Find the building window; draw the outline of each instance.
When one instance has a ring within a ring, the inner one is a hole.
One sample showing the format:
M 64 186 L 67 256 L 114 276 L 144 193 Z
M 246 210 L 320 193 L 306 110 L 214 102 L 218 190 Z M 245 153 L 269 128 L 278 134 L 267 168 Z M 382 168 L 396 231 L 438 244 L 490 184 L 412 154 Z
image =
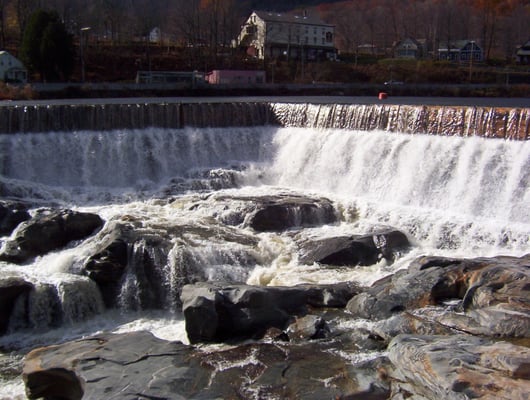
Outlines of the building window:
M 331 32 L 327 32 L 326 35 L 326 42 L 331 43 L 333 39 L 333 36 Z

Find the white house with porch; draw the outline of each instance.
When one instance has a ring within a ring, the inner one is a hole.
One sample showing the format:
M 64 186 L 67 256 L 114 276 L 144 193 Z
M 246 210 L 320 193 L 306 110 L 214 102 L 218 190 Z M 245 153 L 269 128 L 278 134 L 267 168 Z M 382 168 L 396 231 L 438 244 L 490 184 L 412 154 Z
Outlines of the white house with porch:
M 8 52 L 6 51 L 0 51 L 0 81 L 7 83 L 27 83 L 27 79 L 28 73 L 22 62 Z

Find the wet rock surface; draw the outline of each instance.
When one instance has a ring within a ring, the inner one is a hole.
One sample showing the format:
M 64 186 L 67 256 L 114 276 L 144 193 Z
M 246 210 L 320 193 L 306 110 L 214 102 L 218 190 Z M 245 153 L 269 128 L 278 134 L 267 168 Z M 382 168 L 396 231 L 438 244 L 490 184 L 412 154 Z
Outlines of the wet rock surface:
M 325 199 L 318 199 L 288 198 L 264 202 L 252 213 L 247 217 L 246 224 L 256 231 L 260 232 L 273 231 L 282 231 L 293 228 L 315 226 L 332 223 L 337 221 L 334 208 L 331 202 Z
M 204 198 L 192 207 L 197 208 L 211 208 L 211 203 L 215 202 L 217 211 L 212 216 L 226 225 L 246 227 L 250 228 L 257 232 L 280 232 L 292 229 L 299 229 L 305 227 L 311 227 L 334 223 L 338 221 L 338 217 L 333 202 L 326 198 L 290 194 L 284 194 L 253 196 L 231 196 L 215 194 Z
M 158 339 L 145 331 L 116 335 L 99 335 L 61 345 L 38 349 L 27 354 L 23 375 L 29 398 L 95 399 L 111 398 L 122 399 L 154 398 L 159 399 L 204 399 L 279 398 L 302 399 L 343 398 L 361 398 L 386 399 L 389 393 L 388 383 L 375 372 L 389 363 L 384 357 L 354 365 L 333 352 L 329 343 L 305 344 L 291 347 L 280 343 L 252 343 L 221 350 L 204 348 L 199 349 L 176 342 L 171 342 Z M 368 380 L 373 384 L 367 385 Z
M 107 307 L 121 307 L 120 300 L 133 310 L 157 309 L 170 304 L 183 313 L 190 345 L 158 339 L 149 333 L 103 334 L 35 350 L 26 356 L 23 375 L 29 398 L 58 399 L 105 398 L 128 399 L 146 398 L 169 399 L 245 399 L 268 398 L 310 399 L 400 399 L 528 398 L 528 339 L 530 335 L 530 256 L 465 259 L 423 256 L 405 268 L 365 288 L 346 282 L 328 285 L 308 284 L 286 287 L 253 286 L 241 283 L 253 268 L 262 262 L 253 250 L 261 243 L 255 232 L 284 232 L 297 251 L 300 264 L 327 264 L 333 266 L 371 265 L 383 259 L 390 264 L 397 253 L 407 251 L 410 245 L 404 233 L 387 228 L 358 236 L 342 236 L 314 239 L 301 233 L 302 227 L 333 223 L 336 217 L 331 201 L 301 196 L 203 196 L 185 204 L 201 218 L 183 223 L 169 214 L 165 219 L 145 220 L 138 216 L 124 215 L 92 228 L 93 242 L 80 269 L 84 281 L 62 286 L 62 291 L 96 284 Z M 33 329 L 40 326 L 57 327 L 69 318 L 61 307 L 58 290 L 49 283 L 36 288 L 21 278 L 0 279 L 0 333 L 8 328 Z M 41 214 L 23 223 L 4 248 L 20 262 L 68 243 L 54 242 L 55 237 L 77 237 L 76 229 L 86 224 L 70 220 L 71 232 L 60 221 L 69 219 L 70 210 Z M 49 300 L 48 315 L 30 317 L 28 305 L 37 293 Z M 101 311 L 95 306 L 75 313 L 73 320 L 83 320 Z M 40 236 L 55 244 L 25 246 Z M 19 325 L 10 325 L 16 303 L 18 307 Z M 214 211 L 201 213 L 201 206 L 212 201 L 205 209 Z M 183 207 L 168 200 L 163 205 Z M 30 234 L 18 235 L 31 225 Z M 126 292 L 129 277 L 134 284 Z
M 220 225 L 216 227 L 206 226 L 199 221 L 195 224 L 166 223 L 163 230 L 160 226 L 129 218 L 119 220 L 111 221 L 98 233 L 96 250 L 87 259 L 83 267 L 83 272 L 97 283 L 107 307 L 116 307 L 120 291 L 127 276 L 133 276 L 138 290 L 132 294 L 135 305 L 138 309 L 161 308 L 168 300 L 180 306 L 179 294 L 183 285 L 208 280 L 205 270 L 215 262 L 230 265 L 236 264 L 243 271 L 249 271 L 257 262 L 252 249 L 258 241 L 251 236 L 243 234 L 230 227 Z M 205 250 L 196 243 L 207 239 L 218 245 Z M 217 273 L 222 274 L 222 267 Z M 167 279 L 169 274 L 173 280 Z
M 289 321 L 296 316 L 303 316 L 308 313 L 308 308 L 344 307 L 349 299 L 360 290 L 356 285 L 347 283 L 330 285 L 299 285 L 292 287 L 267 287 L 244 285 L 223 285 L 219 283 L 199 283 L 184 286 L 181 296 L 188 337 L 191 343 L 208 342 L 220 342 L 244 338 L 260 338 L 270 328 L 285 329 Z
M 201 283 L 185 286 L 182 292 L 183 309 L 190 343 L 228 341 L 230 345 L 197 347 L 159 340 L 144 332 L 119 335 L 102 335 L 34 351 L 27 356 L 23 374 L 31 397 L 78 399 L 113 395 L 118 399 L 148 398 L 179 399 L 233 398 L 346 399 L 526 399 L 530 394 L 530 376 L 527 320 L 529 316 L 528 256 L 467 259 L 423 257 L 416 260 L 409 269 L 377 282 L 370 288 L 356 288 L 340 285 L 322 285 L 282 288 Z M 370 321 L 359 325 L 346 323 L 358 320 L 351 310 L 343 311 L 341 307 L 364 304 L 354 299 L 367 294 L 373 297 L 365 313 Z M 386 296 L 388 303 L 402 305 L 403 309 L 390 312 L 387 302 L 378 314 L 373 306 Z M 373 355 L 367 359 L 356 359 L 359 352 Z M 512 316 L 510 325 L 507 318 L 495 319 L 501 313 Z M 490 317 L 478 318 L 475 313 L 480 311 Z M 257 341 L 247 342 L 251 337 L 263 337 Z M 333 313 L 329 307 L 338 307 Z
M 399 251 L 404 251 L 408 249 L 410 244 L 405 234 L 395 230 L 381 230 L 368 235 L 344 236 L 302 241 L 299 245 L 300 249 L 300 256 L 299 261 L 306 264 L 316 263 L 339 266 L 372 265 L 384 258 L 389 262 L 393 262 L 395 253 Z
M 20 296 L 28 293 L 33 288 L 32 284 L 21 278 L 10 277 L 8 278 L 0 279 L 0 335 L 5 333 L 8 328 L 12 311 L 16 301 Z
M 43 211 L 24 223 L 18 229 L 14 237 L 7 241 L 3 250 L 0 254 L 0 260 L 18 263 L 24 262 L 34 257 L 63 247 L 72 241 L 83 239 L 87 237 L 103 226 L 103 221 L 98 215 L 89 213 L 78 212 L 70 210 L 54 210 L 50 211 Z
M 21 204 L 14 202 L 0 202 L 0 236 L 10 235 L 13 231 L 20 223 L 30 219 L 31 217 L 25 206 Z
M 442 336 L 399 335 L 389 344 L 389 357 L 395 368 L 391 373 L 392 387 L 392 399 L 418 398 L 439 399 L 526 399 L 530 393 L 530 348 L 466 335 Z
M 446 319 L 446 325 L 471 333 L 518 337 L 530 335 L 529 325 L 530 319 L 528 301 L 530 294 L 530 255 L 521 258 L 507 257 L 469 259 L 454 259 L 434 257 L 420 257 L 409 268 L 398 272 L 377 282 L 366 291 L 351 299 L 347 307 L 353 316 L 370 319 L 384 319 L 400 313 L 425 307 L 441 305 L 449 301 L 457 301 L 456 306 L 439 318 L 438 323 Z

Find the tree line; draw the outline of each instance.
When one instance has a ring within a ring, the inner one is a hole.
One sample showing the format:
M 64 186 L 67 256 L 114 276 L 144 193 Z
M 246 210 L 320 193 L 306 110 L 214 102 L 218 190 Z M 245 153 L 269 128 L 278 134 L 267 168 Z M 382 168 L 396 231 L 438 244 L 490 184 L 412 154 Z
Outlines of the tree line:
M 319 10 L 325 18 L 334 22 L 339 46 L 344 52 L 357 53 L 361 45 L 369 45 L 374 49 L 390 49 L 393 43 L 404 38 L 423 39 L 430 50 L 434 52 L 437 48 L 447 46 L 451 41 L 463 39 L 477 41 L 484 51 L 485 59 L 498 58 L 507 59 L 512 58 L 516 47 L 530 40 L 530 2 L 526 0 L 358 0 L 320 6 Z
M 495 58 L 508 59 L 513 56 L 515 48 L 530 39 L 530 2 L 526 0 L 353 0 L 346 1 L 318 0 L 133 0 L 0 0 L 0 49 L 13 49 L 18 53 L 32 17 L 38 10 L 53 11 L 55 27 L 47 33 L 48 46 L 51 39 L 64 40 L 57 36 L 58 23 L 62 24 L 74 44 L 83 38 L 83 30 L 88 30 L 92 41 L 124 44 L 149 40 L 149 33 L 155 26 L 161 29 L 162 37 L 173 45 L 187 48 L 190 57 L 215 59 L 218 55 L 231 49 L 243 23 L 253 9 L 265 8 L 283 10 L 296 8 L 319 14 L 326 23 L 335 25 L 336 45 L 342 53 L 358 54 L 361 45 L 368 45 L 373 49 L 387 50 L 397 41 L 406 37 L 424 40 L 431 52 L 455 39 L 470 39 L 479 42 L 487 59 Z M 54 75 L 62 75 L 57 70 Z

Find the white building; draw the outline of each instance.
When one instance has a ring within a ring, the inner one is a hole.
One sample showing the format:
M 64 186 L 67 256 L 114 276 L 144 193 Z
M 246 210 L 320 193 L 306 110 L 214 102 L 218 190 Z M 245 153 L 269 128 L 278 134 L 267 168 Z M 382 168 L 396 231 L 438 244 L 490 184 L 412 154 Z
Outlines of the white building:
M 160 43 L 162 38 L 162 36 L 160 28 L 156 27 L 152 29 L 149 34 L 149 41 L 152 43 Z
M 19 60 L 6 51 L 0 51 L 0 81 L 8 83 L 26 83 L 28 74 L 26 69 L 20 60 Z
M 324 23 L 317 17 L 311 16 L 306 13 L 301 14 L 289 13 L 281 13 L 254 11 L 243 25 L 238 40 L 238 45 L 246 48 L 248 54 L 255 56 L 259 59 L 272 58 L 315 60 L 336 59 L 337 50 L 334 45 L 334 26 Z

